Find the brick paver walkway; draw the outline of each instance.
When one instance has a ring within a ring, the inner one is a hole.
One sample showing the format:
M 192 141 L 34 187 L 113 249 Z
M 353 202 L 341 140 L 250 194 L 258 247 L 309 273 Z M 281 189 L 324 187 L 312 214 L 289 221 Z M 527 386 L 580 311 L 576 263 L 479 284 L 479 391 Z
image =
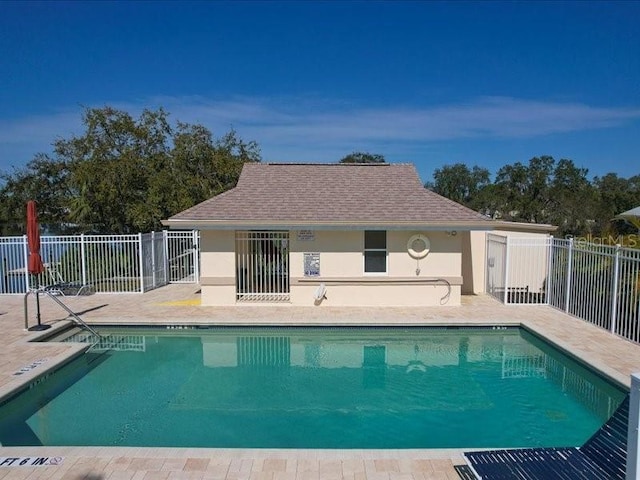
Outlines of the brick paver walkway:
M 462 307 L 400 308 L 351 308 L 271 306 L 245 306 L 225 308 L 194 306 L 198 298 L 198 287 L 194 285 L 170 285 L 145 294 L 101 295 L 62 298 L 66 304 L 89 323 L 104 324 L 154 323 L 158 324 L 311 325 L 382 325 L 391 324 L 422 325 L 450 324 L 465 325 L 521 325 L 534 331 L 622 385 L 628 385 L 630 373 L 640 372 L 640 346 L 619 338 L 603 330 L 544 306 L 504 306 L 486 296 L 464 297 Z M 416 479 L 459 480 L 452 465 L 464 463 L 458 450 L 273 450 L 89 447 L 0 447 L 0 462 L 19 457 L 65 457 L 61 465 L 44 467 L 0 466 L 0 479 L 85 479 L 89 480 L 144 479 L 292 479 Z M 80 351 L 82 346 L 29 342 L 39 334 L 24 330 L 23 296 L 0 296 L 0 400 Z M 42 322 L 59 329 L 65 325 L 66 312 L 48 298 L 41 299 Z M 35 323 L 35 299 L 29 297 L 29 325 Z

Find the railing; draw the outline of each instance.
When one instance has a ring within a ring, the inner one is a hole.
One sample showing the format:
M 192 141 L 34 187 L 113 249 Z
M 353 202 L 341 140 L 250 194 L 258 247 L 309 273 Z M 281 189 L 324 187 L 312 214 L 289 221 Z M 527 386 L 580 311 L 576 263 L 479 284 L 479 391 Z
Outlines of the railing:
M 171 282 L 197 282 L 199 269 L 198 232 L 165 231 L 130 235 L 97 235 L 41 236 L 41 254 L 45 268 L 44 272 L 35 279 L 30 278 L 27 271 L 28 250 L 26 237 L 0 237 L 0 294 L 25 294 L 29 288 L 50 287 L 58 285 L 91 285 L 91 290 L 100 293 L 139 293 L 148 291 Z
M 615 246 L 609 246 L 570 239 L 557 239 L 550 237 L 516 237 L 487 235 L 487 292 L 505 304 L 547 304 L 640 344 L 640 250 Z
M 566 312 L 636 342 L 640 342 L 640 250 L 582 242 L 576 242 L 572 240 L 555 240 L 553 246 L 552 264 L 549 274 L 549 282 L 553 294 L 549 295 L 549 304 Z
M 94 329 L 90 326 L 78 315 L 60 300 L 56 296 L 50 292 L 45 290 L 43 293 L 45 294 L 65 310 L 78 326 L 85 329 L 95 336 L 96 341 L 102 339 L 102 336 Z M 26 308 L 25 311 L 25 319 L 27 315 Z

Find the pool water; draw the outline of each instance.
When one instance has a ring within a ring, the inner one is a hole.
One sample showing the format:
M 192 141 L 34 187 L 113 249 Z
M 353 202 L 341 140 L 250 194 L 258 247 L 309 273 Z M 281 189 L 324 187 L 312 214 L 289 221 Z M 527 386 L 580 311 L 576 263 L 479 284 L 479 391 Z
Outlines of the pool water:
M 519 329 L 351 328 L 302 328 L 130 329 L 101 329 L 111 349 L 94 349 L 0 407 L 0 444 L 5 445 L 66 445 L 279 448 L 447 448 L 557 446 L 580 445 L 608 418 L 625 394 L 532 335 Z

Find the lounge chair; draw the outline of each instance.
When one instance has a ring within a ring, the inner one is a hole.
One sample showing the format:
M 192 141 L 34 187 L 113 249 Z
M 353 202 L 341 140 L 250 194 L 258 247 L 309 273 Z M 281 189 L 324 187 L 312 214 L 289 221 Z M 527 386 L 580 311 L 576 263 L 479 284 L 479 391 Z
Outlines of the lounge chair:
M 477 479 L 486 480 L 526 479 L 531 480 L 550 480 L 559 479 L 576 480 L 587 479 L 592 480 L 625 479 L 629 409 L 629 394 L 608 421 L 581 447 L 557 448 L 534 448 L 465 452 L 464 456 Z
M 84 284 L 81 282 L 69 282 L 65 281 L 56 264 L 52 263 L 53 264 L 46 264 L 45 268 L 48 274 L 51 284 L 43 286 L 43 289 L 55 295 L 68 296 L 73 295 L 77 296 L 82 295 L 87 295 L 95 293 L 92 284 Z
M 88 284 L 83 284 L 80 282 L 65 282 L 61 283 L 50 285 L 44 287 L 45 291 L 47 291 L 55 295 L 68 296 L 73 295 L 77 296 L 84 295 L 89 295 L 95 293 L 92 285 Z

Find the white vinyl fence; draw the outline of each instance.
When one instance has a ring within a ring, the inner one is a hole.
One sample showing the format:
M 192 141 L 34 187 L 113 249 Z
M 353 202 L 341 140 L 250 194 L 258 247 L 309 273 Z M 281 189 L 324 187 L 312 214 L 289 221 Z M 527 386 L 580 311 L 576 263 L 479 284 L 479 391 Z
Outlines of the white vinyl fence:
M 487 238 L 487 261 L 486 292 L 506 304 L 547 304 L 640 344 L 640 250 L 551 237 L 514 237 L 489 234 Z
M 42 236 L 40 253 L 46 270 L 35 279 L 27 273 L 28 249 L 26 236 L 16 237 L 0 237 L 0 294 L 24 294 L 29 287 L 54 287 L 78 290 L 84 286 L 91 291 L 103 293 L 139 293 L 151 290 L 171 282 L 197 282 L 199 266 L 199 232 L 163 231 L 143 234 L 123 235 L 92 235 Z

